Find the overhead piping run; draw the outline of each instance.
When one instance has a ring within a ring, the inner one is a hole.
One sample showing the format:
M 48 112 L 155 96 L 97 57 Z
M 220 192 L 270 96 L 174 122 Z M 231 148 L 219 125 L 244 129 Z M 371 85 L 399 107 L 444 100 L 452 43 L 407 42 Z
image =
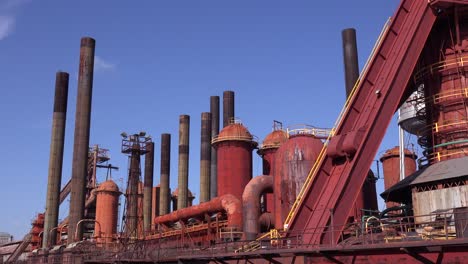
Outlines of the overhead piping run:
M 168 225 L 175 222 L 180 221 L 186 220 L 190 218 L 203 217 L 207 214 L 214 213 L 222 211 L 226 212 L 227 216 L 227 223 L 228 227 L 232 227 L 241 232 L 242 226 L 242 205 L 239 199 L 238 199 L 233 195 L 227 194 L 222 196 L 214 198 L 214 199 L 208 202 L 202 203 L 198 205 L 186 208 L 180 209 L 169 214 L 162 216 L 156 217 L 154 220 L 154 224 L 157 228 L 158 225 Z
M 247 184 L 242 195 L 243 212 L 244 226 L 243 230 L 245 235 L 245 240 L 252 240 L 256 239 L 258 234 L 260 230 L 260 198 L 263 193 L 273 192 L 273 188 L 274 182 L 273 177 L 269 175 L 262 175 L 254 178 Z

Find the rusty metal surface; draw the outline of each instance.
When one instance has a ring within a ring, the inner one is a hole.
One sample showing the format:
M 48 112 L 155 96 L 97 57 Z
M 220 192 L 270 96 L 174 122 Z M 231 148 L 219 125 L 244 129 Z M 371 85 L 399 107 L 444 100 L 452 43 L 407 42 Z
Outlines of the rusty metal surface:
M 95 236 L 97 236 L 97 243 L 108 243 L 112 242 L 117 233 L 118 211 L 120 191 L 116 183 L 112 180 L 108 180 L 100 184 L 96 192 L 96 215 L 95 219 L 99 224 L 95 225 Z
M 180 209 L 187 207 L 188 192 L 189 158 L 189 147 L 190 115 L 180 115 L 179 120 L 179 144 L 178 167 L 178 191 L 177 208 Z
M 256 146 L 252 136 L 245 126 L 241 124 L 231 124 L 223 129 L 219 134 L 217 138 L 214 138 L 212 142 L 214 147 L 217 149 L 218 161 L 218 196 L 221 196 L 225 194 L 231 194 L 241 199 L 245 187 L 252 177 L 252 151 Z
M 186 208 L 180 209 L 169 214 L 161 216 L 155 218 L 153 222 L 155 226 L 162 224 L 167 224 L 179 221 L 180 220 L 186 220 L 192 217 L 199 217 L 209 213 L 214 213 L 222 211 L 225 211 L 228 217 L 228 226 L 235 228 L 238 230 L 242 230 L 242 205 L 240 200 L 234 196 L 230 194 L 225 194 L 227 195 L 220 196 L 207 202 L 194 206 Z
M 262 194 L 273 191 L 273 183 L 274 185 L 273 177 L 269 175 L 262 175 L 253 178 L 245 187 L 242 197 L 244 228 L 243 226 L 244 235 L 246 240 L 255 240 L 257 236 L 260 232 L 260 224 L 259 220 L 261 211 L 260 210 L 260 198 Z
M 383 169 L 384 183 L 385 191 L 396 184 L 400 181 L 399 152 L 399 147 L 395 147 L 388 150 L 384 153 L 380 159 Z M 416 171 L 416 155 L 412 152 L 405 148 L 405 156 L 404 160 L 405 166 L 405 177 L 409 176 Z M 387 208 L 400 205 L 399 203 L 391 202 L 386 202 Z
M 294 136 L 284 143 L 283 143 L 276 153 L 276 157 L 274 174 L 274 189 L 275 221 L 276 228 L 280 230 L 283 229 L 283 224 L 308 174 L 316 160 L 323 146 L 322 141 L 310 135 L 305 134 Z
M 72 173 L 71 192 L 69 214 L 68 239 L 68 243 L 70 243 L 81 240 L 83 236 L 82 227 L 77 231 L 78 237 L 74 236 L 77 223 L 84 217 L 85 195 L 89 142 L 91 112 L 91 108 L 93 81 L 94 59 L 95 47 L 95 40 L 89 37 L 81 38 L 80 59 L 78 78 L 78 92 L 76 108 L 74 141 L 73 154 Z
M 211 130 L 211 138 L 216 137 L 219 133 L 219 128 L 220 122 L 219 111 L 220 100 L 219 96 L 210 96 L 210 111 L 212 119 Z M 216 198 L 217 194 L 217 159 L 216 148 L 211 147 L 211 167 L 210 190 L 210 199 Z
M 211 182 L 210 184 L 211 174 L 211 135 L 212 131 L 211 126 L 212 122 L 211 117 L 211 113 L 207 112 L 201 113 L 201 133 L 200 156 L 200 195 L 199 199 L 200 203 L 206 202 L 210 200 L 210 190 Z
M 326 155 L 318 164 L 311 183 L 305 190 L 305 195 L 297 205 L 291 215 L 288 228 L 295 231 L 318 227 L 324 228 L 331 219 L 331 209 L 334 213 L 334 221 L 338 226 L 347 222 L 360 189 L 366 177 L 374 156 L 395 111 L 398 107 L 417 61 L 436 19 L 435 14 L 425 1 L 403 0 L 395 14 L 376 49 L 367 69 L 364 73 L 359 86 L 349 102 L 337 124 L 335 135 L 330 142 L 327 154 L 337 153 L 337 149 L 330 149 L 331 144 L 340 148 L 339 140 L 343 140 L 352 143 L 353 148 L 345 150 L 345 155 L 341 154 L 339 158 Z M 333 234 L 329 233 L 322 235 L 323 232 L 306 236 L 305 241 L 309 242 L 330 241 L 339 238 L 340 230 L 336 230 Z M 348 158 L 348 153 L 352 159 Z
M 148 142 L 146 146 L 147 153 L 145 155 L 145 162 L 144 179 L 143 202 L 143 222 L 144 230 L 147 231 L 151 230 L 152 214 L 152 196 L 153 184 L 154 162 L 154 142 Z
M 349 28 L 342 31 L 342 40 L 343 52 L 344 66 L 345 80 L 346 96 L 349 96 L 355 84 L 359 77 L 359 71 L 358 56 L 356 36 L 356 30 L 353 28 Z
M 55 84 L 55 92 L 52 125 L 52 133 L 50 147 L 48 178 L 44 231 L 45 234 L 49 234 L 51 229 L 57 227 L 58 223 L 58 217 L 60 201 L 60 193 L 62 173 L 63 157 L 65 133 L 68 92 L 69 74 L 65 72 L 57 72 Z M 43 236 L 43 241 L 42 245 L 45 247 L 49 246 L 49 241 L 56 241 L 56 233 L 52 231 L 52 234 Z
M 223 128 L 229 125 L 233 120 L 235 116 L 235 101 L 234 99 L 235 95 L 233 91 L 224 91 L 223 94 Z
M 160 173 L 160 196 L 159 211 L 159 215 L 164 215 L 170 213 L 170 192 L 169 188 L 170 184 L 170 158 L 171 138 L 170 134 L 165 133 L 161 135 L 161 150 Z

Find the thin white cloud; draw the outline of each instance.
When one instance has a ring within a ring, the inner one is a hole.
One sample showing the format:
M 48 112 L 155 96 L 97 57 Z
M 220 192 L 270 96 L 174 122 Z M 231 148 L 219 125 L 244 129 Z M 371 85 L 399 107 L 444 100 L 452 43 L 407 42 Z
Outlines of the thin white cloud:
M 15 21 L 14 17 L 10 16 L 4 16 L 0 15 L 0 40 L 2 40 L 12 33 L 14 27 Z
M 105 60 L 98 56 L 95 56 L 94 65 L 95 72 L 96 71 L 100 71 L 113 70 L 116 68 L 116 64 L 109 62 Z

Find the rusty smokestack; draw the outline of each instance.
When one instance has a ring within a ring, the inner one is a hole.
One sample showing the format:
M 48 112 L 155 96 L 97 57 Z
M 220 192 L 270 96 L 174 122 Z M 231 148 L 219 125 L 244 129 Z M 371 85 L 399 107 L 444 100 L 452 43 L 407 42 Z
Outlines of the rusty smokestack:
M 128 184 L 126 192 L 127 199 L 126 203 L 126 214 L 125 231 L 128 238 L 134 239 L 139 237 L 139 230 L 141 230 L 141 219 L 138 213 L 139 206 L 139 200 L 142 198 L 139 198 L 139 189 L 141 170 L 140 163 L 141 165 L 141 151 L 137 135 L 131 135 L 129 143 L 130 141 L 131 146 L 129 149 L 129 153 L 131 153 L 130 160 L 130 165 L 128 177 Z
M 151 231 L 152 213 L 152 199 L 153 183 L 154 161 L 154 142 L 146 142 L 146 149 L 147 153 L 145 155 L 144 187 L 143 200 L 143 223 L 145 231 Z
M 177 209 L 179 210 L 187 207 L 188 189 L 188 177 L 189 159 L 188 161 L 189 153 L 189 141 L 190 119 L 190 115 L 180 115 L 179 122 L 179 140 L 178 177 L 178 190 Z
M 161 134 L 161 152 L 160 175 L 160 193 L 159 214 L 160 216 L 168 214 L 170 210 L 170 192 L 169 188 L 170 184 L 170 158 L 171 138 L 171 134 Z
M 65 132 L 68 92 L 69 74 L 65 72 L 57 72 L 56 74 L 55 91 L 52 126 L 52 134 L 51 138 L 49 162 L 48 181 L 46 206 L 43 241 L 42 246 L 45 248 L 49 246 L 49 237 L 52 245 L 55 244 L 56 238 L 56 232 L 49 232 L 58 225 L 58 217 L 60 201 L 59 201 L 61 182 L 63 158 Z
M 346 94 L 348 98 L 355 84 L 359 77 L 359 72 L 358 57 L 356 37 L 356 30 L 353 28 L 349 28 L 342 31 L 343 54 L 344 62 L 345 80 Z
M 210 109 L 212 121 L 211 126 L 211 138 L 216 137 L 219 133 L 219 126 L 220 122 L 219 113 L 219 108 L 220 100 L 219 96 L 210 96 Z M 217 196 L 217 153 L 215 148 L 211 146 L 211 165 L 210 188 L 210 200 Z
M 224 91 L 223 94 L 223 128 L 227 126 L 233 121 L 235 113 L 234 99 L 234 95 L 235 96 L 233 91 Z
M 88 158 L 91 111 L 93 76 L 95 45 L 95 40 L 88 37 L 81 38 L 79 71 L 78 76 L 78 90 L 76 110 L 74 140 L 72 171 L 69 220 L 68 231 L 68 244 L 81 240 L 83 236 L 82 224 L 76 233 L 78 237 L 74 237 L 77 224 L 84 217 L 85 194 Z
M 200 157 L 200 203 L 206 202 L 210 200 L 210 187 L 211 165 L 211 130 L 212 118 L 211 113 L 207 112 L 201 113 L 201 134 Z

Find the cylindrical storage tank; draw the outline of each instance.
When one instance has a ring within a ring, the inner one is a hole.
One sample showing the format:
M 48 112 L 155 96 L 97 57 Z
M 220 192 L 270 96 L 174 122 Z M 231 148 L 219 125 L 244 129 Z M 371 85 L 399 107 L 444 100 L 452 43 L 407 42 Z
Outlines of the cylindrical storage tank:
M 276 157 L 274 175 L 274 197 L 275 225 L 277 229 L 282 229 L 285 220 L 311 169 L 323 147 L 322 141 L 311 134 L 303 133 L 290 136 L 289 140 L 283 143 L 276 153 Z
M 245 187 L 252 177 L 252 151 L 257 145 L 252 136 L 246 127 L 239 123 L 234 123 L 225 127 L 212 141 L 213 146 L 217 149 L 217 158 L 218 164 L 217 168 L 218 184 L 218 197 L 227 194 L 231 194 L 240 200 Z
M 109 180 L 102 183 L 98 188 L 96 192 L 97 199 L 96 204 L 96 220 L 99 224 L 95 224 L 95 233 L 97 237 L 97 243 L 110 243 L 113 239 L 113 235 L 117 233 L 118 207 L 120 192 L 118 186 L 113 180 Z
M 399 147 L 397 146 L 388 150 L 384 153 L 380 159 L 383 168 L 384 180 L 384 185 L 386 191 L 388 189 L 400 181 L 400 162 Z M 405 166 L 405 177 L 412 174 L 416 171 L 416 160 L 417 156 L 411 151 L 406 148 L 404 152 L 405 154 L 404 162 Z M 399 206 L 400 204 L 393 202 L 387 202 L 385 207 L 389 208 L 395 206 Z
M 287 134 L 283 129 L 277 129 L 272 132 L 266 136 L 257 153 L 262 157 L 263 171 L 263 175 L 274 175 L 273 171 L 275 166 L 275 161 L 276 153 L 281 144 L 287 141 Z M 266 212 L 273 212 L 274 208 L 274 199 L 273 194 L 267 194 L 264 199 L 265 203 L 264 207 Z

